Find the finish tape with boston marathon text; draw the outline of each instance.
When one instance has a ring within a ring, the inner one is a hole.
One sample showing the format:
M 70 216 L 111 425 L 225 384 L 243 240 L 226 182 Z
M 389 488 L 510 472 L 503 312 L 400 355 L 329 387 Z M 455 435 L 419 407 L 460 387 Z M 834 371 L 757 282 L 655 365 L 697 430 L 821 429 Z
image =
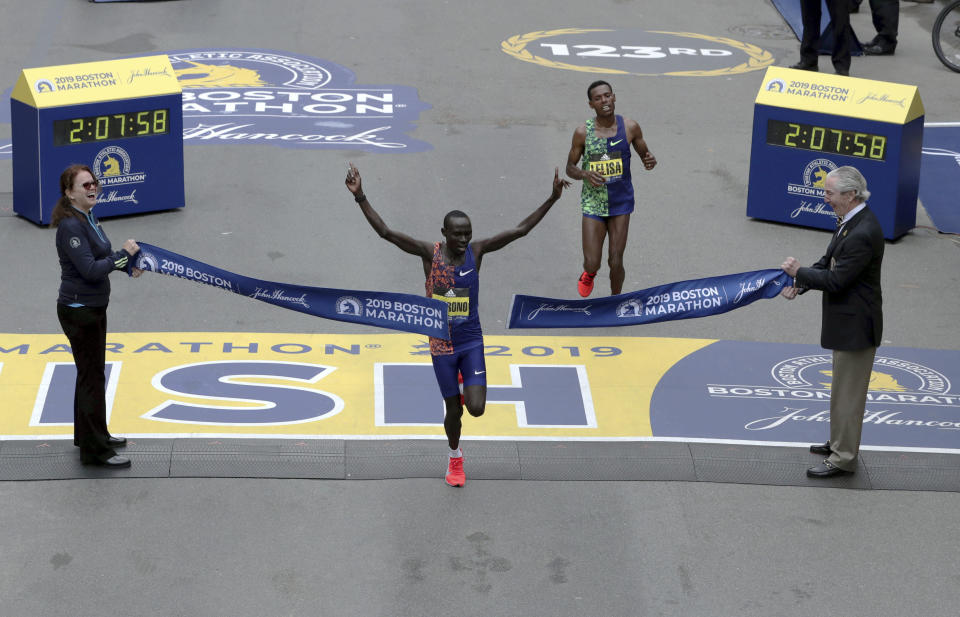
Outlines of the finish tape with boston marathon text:
M 147 271 L 164 274 L 193 281 L 259 300 L 280 307 L 324 318 L 409 332 L 445 339 L 449 339 L 446 304 L 439 300 L 410 294 L 374 291 L 364 291 L 313 287 L 260 280 L 233 273 L 152 245 L 140 242 L 141 251 L 136 258 L 135 267 Z
M 793 279 L 780 269 L 761 270 L 672 283 L 633 292 L 590 300 L 567 300 L 521 295 L 514 295 L 509 324 L 509 328 L 565 328 L 625 326 L 702 317 L 724 313 L 751 303 L 762 298 L 774 298 L 783 288 L 793 284 Z

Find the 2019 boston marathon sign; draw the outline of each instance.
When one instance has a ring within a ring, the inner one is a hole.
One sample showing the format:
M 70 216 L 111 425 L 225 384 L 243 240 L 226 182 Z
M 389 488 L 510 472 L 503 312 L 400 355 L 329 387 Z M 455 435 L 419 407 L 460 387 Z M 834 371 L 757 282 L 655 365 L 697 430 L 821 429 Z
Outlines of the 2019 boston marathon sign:
M 239 275 L 146 243 L 139 242 L 140 250 L 133 265 L 142 270 L 164 274 L 196 282 L 255 299 L 284 308 L 328 319 L 374 326 L 448 339 L 447 314 L 446 303 L 426 297 L 400 293 L 332 289 L 271 282 Z
M 755 271 L 672 283 L 633 292 L 590 300 L 566 300 L 520 295 L 514 295 L 509 324 L 509 328 L 538 328 L 603 327 L 635 325 L 664 321 L 702 317 L 724 313 L 751 303 L 762 298 L 774 298 L 786 286 L 792 285 L 793 279 L 780 269 L 767 269 Z

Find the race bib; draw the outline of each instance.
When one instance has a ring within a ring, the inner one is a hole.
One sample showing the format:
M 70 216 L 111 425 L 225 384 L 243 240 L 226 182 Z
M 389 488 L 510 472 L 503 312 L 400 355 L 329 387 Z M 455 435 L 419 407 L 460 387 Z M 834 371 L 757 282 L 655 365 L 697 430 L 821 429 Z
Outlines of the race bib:
M 597 172 L 604 177 L 606 183 L 614 182 L 620 179 L 623 175 L 623 162 L 618 151 L 613 153 L 607 153 L 595 160 L 588 161 L 588 170 Z
M 447 303 L 449 320 L 459 319 L 463 319 L 469 316 L 470 308 L 469 288 L 455 288 L 435 287 L 431 298 L 443 301 Z

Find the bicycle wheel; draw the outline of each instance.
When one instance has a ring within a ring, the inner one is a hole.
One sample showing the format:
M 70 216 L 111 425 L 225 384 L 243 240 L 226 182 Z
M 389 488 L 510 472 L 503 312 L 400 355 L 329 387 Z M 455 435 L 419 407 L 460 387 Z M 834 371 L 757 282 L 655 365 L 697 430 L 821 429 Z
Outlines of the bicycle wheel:
M 934 49 L 937 56 L 944 65 L 955 72 L 960 72 L 960 0 L 956 0 L 942 10 L 936 19 L 932 31 L 932 40 Z

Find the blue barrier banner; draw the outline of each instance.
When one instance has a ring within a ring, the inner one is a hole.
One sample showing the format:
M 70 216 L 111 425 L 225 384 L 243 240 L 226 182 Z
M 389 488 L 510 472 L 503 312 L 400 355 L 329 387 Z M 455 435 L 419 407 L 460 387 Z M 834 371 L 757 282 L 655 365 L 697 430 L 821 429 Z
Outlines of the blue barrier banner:
M 328 319 L 374 326 L 448 339 L 447 306 L 444 302 L 421 296 L 399 293 L 322 288 L 272 282 L 246 277 L 143 242 L 138 242 L 141 249 L 136 258 L 134 266 L 142 270 L 164 274 L 208 285 L 284 308 Z
M 521 295 L 514 295 L 509 324 L 509 328 L 569 328 L 626 326 L 717 315 L 749 304 L 760 298 L 774 298 L 784 287 L 793 285 L 793 279 L 780 269 L 767 269 L 755 271 L 672 283 L 633 292 L 589 300 L 567 300 Z

